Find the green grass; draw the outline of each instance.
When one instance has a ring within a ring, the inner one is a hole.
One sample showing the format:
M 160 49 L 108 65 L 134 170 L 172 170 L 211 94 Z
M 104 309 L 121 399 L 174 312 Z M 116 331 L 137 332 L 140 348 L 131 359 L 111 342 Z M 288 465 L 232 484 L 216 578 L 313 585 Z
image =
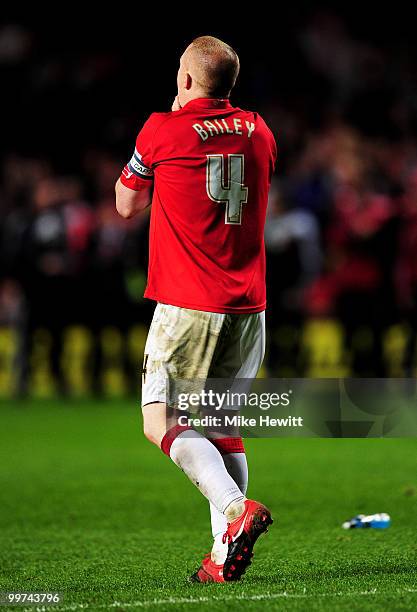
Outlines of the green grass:
M 66 597 L 58 610 L 81 610 L 75 604 L 88 604 L 88 610 L 133 610 L 143 608 L 161 610 L 370 610 L 413 610 L 417 608 L 417 440 L 352 440 L 288 439 L 248 440 L 246 444 L 250 470 L 250 496 L 264 501 L 272 510 L 276 520 L 268 535 L 258 542 L 254 563 L 241 583 L 203 586 L 186 582 L 211 544 L 207 503 L 169 459 L 145 441 L 141 433 L 139 411 L 133 402 L 28 402 L 0 404 L 0 514 L 1 536 L 0 559 L 0 591 L 59 591 Z M 343 531 L 340 526 L 345 519 L 360 511 L 391 513 L 394 522 L 389 530 Z

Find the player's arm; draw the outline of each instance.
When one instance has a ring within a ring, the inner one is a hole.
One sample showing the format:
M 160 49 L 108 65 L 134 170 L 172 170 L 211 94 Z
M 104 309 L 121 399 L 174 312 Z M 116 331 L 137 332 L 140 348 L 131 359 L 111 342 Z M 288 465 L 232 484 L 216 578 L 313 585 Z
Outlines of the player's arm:
M 126 219 L 130 219 L 138 213 L 146 208 L 151 204 L 153 187 L 153 181 L 149 182 L 152 184 L 144 184 L 140 186 L 140 189 L 133 189 L 123 184 L 120 178 L 119 178 L 115 185 L 116 201 L 116 208 L 118 213 Z
M 154 180 L 154 159 L 153 142 L 155 133 L 159 125 L 160 121 L 158 114 L 152 114 L 143 126 L 137 137 L 134 151 L 131 158 L 124 168 L 115 186 L 116 198 L 116 208 L 118 213 L 123 217 L 127 219 L 131 218 L 151 204 Z

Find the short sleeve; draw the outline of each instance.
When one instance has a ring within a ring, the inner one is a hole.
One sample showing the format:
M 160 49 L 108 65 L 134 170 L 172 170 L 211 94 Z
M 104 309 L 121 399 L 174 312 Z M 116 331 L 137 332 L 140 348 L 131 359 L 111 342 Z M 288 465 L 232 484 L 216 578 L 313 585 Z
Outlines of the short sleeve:
M 153 179 L 154 174 L 153 169 L 153 152 L 152 150 L 154 137 L 157 130 L 161 123 L 161 117 L 162 113 L 154 113 L 148 119 L 137 136 L 134 152 L 131 158 L 124 168 L 120 177 L 120 181 L 127 187 L 137 191 L 149 186 Z

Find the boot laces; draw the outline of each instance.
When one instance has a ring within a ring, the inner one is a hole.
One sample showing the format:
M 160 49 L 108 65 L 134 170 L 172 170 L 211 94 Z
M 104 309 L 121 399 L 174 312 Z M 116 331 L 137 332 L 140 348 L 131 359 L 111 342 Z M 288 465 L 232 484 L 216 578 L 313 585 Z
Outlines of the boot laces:
M 222 539 L 223 544 L 227 543 L 230 544 L 232 540 L 232 536 L 230 532 L 230 523 L 228 523 L 228 526 L 226 532 L 223 534 Z

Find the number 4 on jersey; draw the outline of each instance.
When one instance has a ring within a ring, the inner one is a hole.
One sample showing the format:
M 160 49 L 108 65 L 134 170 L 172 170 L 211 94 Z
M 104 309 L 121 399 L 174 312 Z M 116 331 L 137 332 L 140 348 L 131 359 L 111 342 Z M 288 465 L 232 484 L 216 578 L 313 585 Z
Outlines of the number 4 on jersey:
M 225 216 L 225 223 L 240 225 L 242 221 L 242 205 L 248 201 L 248 189 L 244 184 L 244 155 L 240 154 L 229 154 L 227 157 L 228 168 L 227 179 L 227 184 L 225 184 L 225 171 L 224 158 L 223 154 L 218 154 L 214 155 L 207 155 L 206 184 L 207 193 L 210 199 L 217 203 L 223 203 L 226 205 Z

